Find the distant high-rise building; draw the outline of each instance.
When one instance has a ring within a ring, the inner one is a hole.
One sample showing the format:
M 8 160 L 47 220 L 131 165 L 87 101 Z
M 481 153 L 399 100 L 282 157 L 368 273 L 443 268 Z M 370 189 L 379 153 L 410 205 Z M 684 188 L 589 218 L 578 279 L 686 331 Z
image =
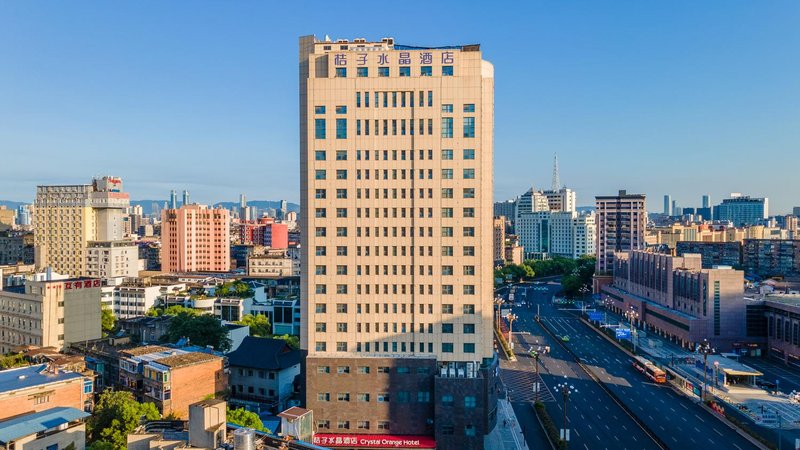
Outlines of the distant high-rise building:
M 391 37 L 378 42 L 320 42 L 310 36 L 300 39 L 300 102 L 302 277 L 302 348 L 308 351 L 305 366 L 306 406 L 314 411 L 318 439 L 342 437 L 341 433 L 373 434 L 376 439 L 390 439 L 385 435 L 415 435 L 423 437 L 440 449 L 482 449 L 484 437 L 496 424 L 497 364 L 492 338 L 493 292 L 492 162 L 493 122 L 493 65 L 483 60 L 479 45 L 427 48 L 396 45 Z M 365 173 L 375 170 L 390 175 L 366 179 Z M 359 398 L 346 402 L 344 392 Z
M 38 186 L 35 207 L 35 259 L 37 268 L 50 267 L 57 272 L 74 276 L 90 276 L 102 278 L 118 276 L 136 276 L 138 253 L 137 248 L 125 233 L 126 212 L 130 205 L 129 194 L 122 192 L 122 182 L 120 178 L 108 176 L 93 180 L 91 185 Z
M 793 215 L 800 217 L 800 207 L 796 206 L 794 207 L 793 208 Z
M 189 192 L 188 190 L 184 190 L 183 193 L 183 205 L 188 205 L 190 204 L 189 197 Z
M 505 255 L 504 247 L 505 245 L 505 238 L 506 218 L 503 216 L 498 216 L 493 219 L 493 258 L 495 263 L 504 261 Z
M 559 211 L 553 212 L 544 211 L 527 213 L 520 216 L 516 232 L 524 249 L 524 257 L 528 259 L 553 256 L 560 256 L 572 258 L 595 254 L 596 236 L 596 222 L 594 213 L 580 214 L 575 211 Z
M 280 203 L 280 214 L 279 219 L 282 220 L 286 220 L 286 216 L 288 211 L 288 202 L 285 200 L 281 200 Z
M 176 209 L 178 208 L 177 195 L 176 191 L 171 189 L 170 194 L 170 200 L 169 207 L 172 209 Z
M 672 200 L 671 208 L 671 212 L 670 215 L 673 216 L 678 216 L 678 207 L 677 202 L 676 200 Z
M 668 216 L 672 215 L 672 200 L 670 195 L 664 195 L 664 201 L 663 214 Z
M 240 194 L 240 199 L 239 212 L 238 217 L 240 221 L 247 221 L 251 220 L 250 209 L 248 208 L 245 194 Z
M 31 211 L 33 205 L 26 204 L 20 205 L 17 209 L 17 224 L 24 227 L 32 225 L 32 219 L 31 221 L 32 216 Z
M 618 252 L 645 249 L 645 232 L 647 221 L 646 199 L 644 194 L 628 194 L 623 189 L 615 196 L 596 196 L 597 258 L 596 273 L 600 275 L 608 275 L 613 268 L 614 254 Z
M 736 226 L 751 225 L 755 225 L 768 217 L 768 198 L 755 198 L 735 193 L 728 199 L 723 199 L 721 204 L 714 206 L 713 212 L 714 220 L 726 221 L 730 221 Z
M 710 201 L 711 203 L 710 197 L 711 196 L 707 194 L 702 196 L 702 208 L 710 208 L 711 206 Z
M 183 206 L 177 209 L 167 209 L 162 212 L 161 239 L 161 265 L 163 271 L 174 272 L 227 272 L 230 268 L 230 218 L 229 213 L 226 209 L 218 208 L 211 209 L 204 205 L 193 204 Z
M 503 216 L 512 223 L 512 228 L 516 215 L 517 203 L 517 199 L 511 199 L 506 201 L 494 202 L 493 209 L 493 213 L 495 217 Z

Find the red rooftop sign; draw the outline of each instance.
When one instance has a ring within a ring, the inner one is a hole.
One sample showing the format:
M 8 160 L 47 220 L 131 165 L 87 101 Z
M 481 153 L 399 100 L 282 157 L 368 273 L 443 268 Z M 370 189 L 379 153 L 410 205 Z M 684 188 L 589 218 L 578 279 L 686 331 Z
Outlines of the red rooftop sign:
M 313 444 L 322 446 L 333 447 L 386 448 L 432 449 L 436 449 L 436 442 L 432 437 L 426 436 L 396 435 L 375 435 L 353 434 L 315 434 L 313 438 Z

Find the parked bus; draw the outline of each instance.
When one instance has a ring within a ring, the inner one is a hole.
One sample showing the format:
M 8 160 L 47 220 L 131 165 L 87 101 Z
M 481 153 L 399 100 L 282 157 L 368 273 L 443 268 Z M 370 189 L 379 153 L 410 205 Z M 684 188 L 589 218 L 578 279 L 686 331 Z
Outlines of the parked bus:
M 640 372 L 654 382 L 659 383 L 666 383 L 666 373 L 661 369 L 656 366 L 650 361 L 643 357 L 639 356 L 635 356 L 633 362 L 633 366 Z

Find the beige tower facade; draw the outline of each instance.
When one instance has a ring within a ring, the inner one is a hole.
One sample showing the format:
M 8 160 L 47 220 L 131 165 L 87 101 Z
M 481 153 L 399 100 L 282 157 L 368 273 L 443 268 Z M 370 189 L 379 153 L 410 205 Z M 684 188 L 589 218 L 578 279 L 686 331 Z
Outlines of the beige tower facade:
M 629 194 L 623 190 L 615 196 L 596 196 L 596 230 L 597 234 L 596 271 L 597 276 L 606 276 L 612 273 L 615 253 L 627 251 L 645 249 L 645 233 L 647 222 L 646 197 L 642 194 Z
M 120 178 L 107 176 L 93 181 L 87 185 L 38 186 L 34 212 L 35 258 L 37 268 L 50 267 L 57 272 L 74 276 L 90 276 L 97 277 L 128 276 L 136 266 L 137 255 L 133 243 L 125 238 L 123 221 L 130 202 L 129 194 L 122 191 L 122 182 Z M 89 261 L 90 255 L 96 257 L 98 252 L 90 253 L 90 247 L 109 245 L 113 244 L 131 249 L 128 261 L 114 266 L 105 266 L 101 259 Z M 117 274 L 115 267 L 122 267 Z
M 436 439 L 437 448 L 479 448 L 496 415 L 492 321 L 493 204 L 492 199 L 493 118 L 493 65 L 483 60 L 479 45 L 432 48 L 400 46 L 393 39 L 322 42 L 311 36 L 300 38 L 300 102 L 302 273 L 302 348 L 309 350 L 306 365 L 306 405 L 313 410 L 318 434 L 382 434 L 427 436 Z M 481 406 L 464 410 L 464 401 L 448 402 L 453 396 Z

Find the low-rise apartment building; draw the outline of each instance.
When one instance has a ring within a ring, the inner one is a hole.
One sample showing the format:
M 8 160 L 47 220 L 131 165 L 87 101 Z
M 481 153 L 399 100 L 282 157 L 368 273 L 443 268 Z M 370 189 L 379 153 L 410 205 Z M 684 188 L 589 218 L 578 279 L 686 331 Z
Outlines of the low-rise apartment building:
M 79 409 L 67 407 L 55 407 L 44 411 L 27 414 L 6 420 L 0 421 L 0 448 L 7 450 L 39 450 L 43 449 L 52 450 L 67 449 L 84 450 L 86 440 L 86 430 L 85 419 L 91 415 Z
M 93 379 L 76 372 L 62 370 L 54 365 L 42 364 L 0 371 L 0 420 L 35 412 L 41 412 L 56 407 L 65 407 L 72 408 L 82 411 L 91 407 L 94 389 L 93 384 Z
M 287 408 L 288 401 L 295 391 L 294 385 L 296 378 L 300 375 L 301 351 L 291 349 L 284 340 L 254 337 L 246 337 L 238 349 L 228 354 L 230 370 L 230 383 L 231 402 L 257 412 L 270 411 L 275 414 Z
M 54 347 L 62 350 L 72 342 L 96 339 L 101 336 L 101 281 L 97 279 L 77 278 L 60 280 L 26 281 L 23 286 L 10 287 L 0 291 L 0 353 L 12 352 L 24 346 Z

